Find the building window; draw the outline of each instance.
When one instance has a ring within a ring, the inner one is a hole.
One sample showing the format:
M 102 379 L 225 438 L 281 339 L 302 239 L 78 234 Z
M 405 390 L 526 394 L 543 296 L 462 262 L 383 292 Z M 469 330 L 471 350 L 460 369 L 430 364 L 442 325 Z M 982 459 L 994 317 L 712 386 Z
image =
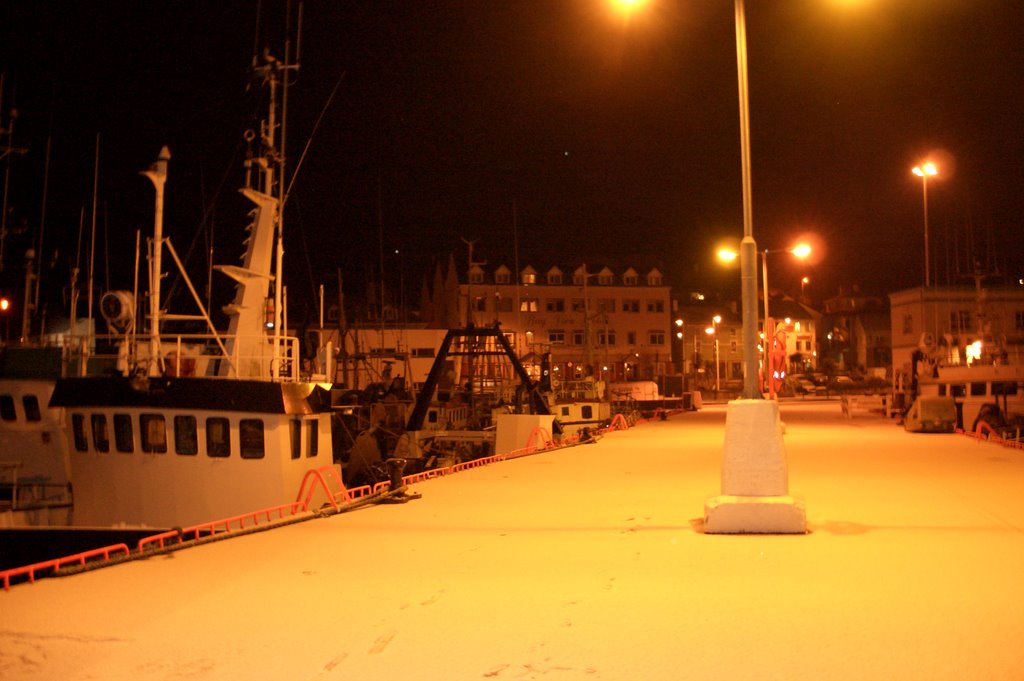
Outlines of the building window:
M 563 312 L 565 309 L 565 300 L 561 298 L 552 298 L 546 300 L 546 312 Z
M 230 456 L 230 425 L 228 419 L 223 417 L 212 417 L 206 419 L 206 441 L 207 453 L 208 457 L 223 458 Z
M 500 271 L 495 273 L 495 282 L 499 284 L 509 284 L 511 279 L 510 272 L 506 271 Z
M 118 452 L 125 453 L 132 453 L 134 450 L 134 442 L 132 420 L 130 414 L 114 414 L 113 420 L 115 439 L 115 445 Z
M 565 330 L 550 330 L 548 334 L 548 340 L 550 344 L 565 344 Z
M 307 451 L 306 453 L 307 457 L 315 457 L 319 455 L 318 423 L 317 419 L 314 419 L 306 421 L 307 427 Z
M 962 332 L 971 328 L 971 315 L 969 310 L 954 310 L 950 312 L 950 330 L 957 332 Z
M 586 303 L 585 299 L 581 298 L 573 298 L 572 301 L 572 312 L 586 312 Z
M 625 312 L 640 313 L 640 299 L 626 299 L 622 301 L 622 311 Z
M 660 299 L 655 300 L 647 300 L 647 312 L 656 313 L 660 313 L 664 312 L 664 301 Z
M 624 285 L 629 286 L 636 286 L 638 283 L 638 277 L 635 275 L 627 275 L 623 277 L 623 281 Z
M 195 416 L 185 415 L 178 415 L 174 417 L 174 430 L 175 450 L 178 455 L 192 456 L 196 455 L 198 451 L 197 422 Z
M 913 315 L 909 314 L 906 314 L 903 316 L 902 333 L 907 334 L 913 334 Z
M 605 330 L 598 333 L 598 341 L 599 345 L 612 346 L 616 344 L 616 332 L 613 330 Z
M 572 344 L 574 345 L 581 346 L 585 344 L 585 332 L 582 330 L 572 330 Z
M 164 416 L 160 414 L 144 413 L 140 415 L 140 430 L 142 451 L 146 453 L 167 453 L 166 426 Z
M 531 285 L 536 283 L 536 273 L 524 272 L 521 278 L 523 285 Z
M 264 436 L 264 422 L 260 419 L 240 419 L 239 425 L 240 456 L 244 459 L 259 459 L 264 458 L 265 453 Z
M 84 415 L 80 414 L 72 414 L 72 419 L 73 437 L 76 450 L 82 452 L 88 451 L 88 441 L 86 437 L 84 426 Z
M 605 286 L 612 285 L 613 281 L 613 275 L 607 272 L 603 272 L 598 275 L 598 283 Z
M 1015 311 L 1015 328 L 1019 331 L 1024 330 L 1024 311 Z
M 662 331 L 650 331 L 649 334 L 648 341 L 650 345 L 665 345 L 665 333 Z
M 616 310 L 616 303 L 615 299 L 602 298 L 597 300 L 597 307 L 599 312 L 608 313 L 614 313 Z
M 416 357 L 431 358 L 436 356 L 436 350 L 432 347 L 426 347 L 424 348 L 412 348 L 410 353 L 412 357 Z
M 29 394 L 23 396 L 22 400 L 26 418 L 27 421 L 41 421 L 41 413 L 38 399 L 36 395 Z
M 485 312 L 487 308 L 486 302 L 487 296 L 475 296 L 473 302 L 473 310 L 477 312 Z
M 469 273 L 469 282 L 472 284 L 479 284 L 483 283 L 484 279 L 484 275 L 482 271 L 474 270 Z
M 626 344 L 632 346 L 636 345 L 636 331 L 628 331 L 626 337 L 627 339 Z
M 563 281 L 562 273 L 558 272 L 553 272 L 548 274 L 547 280 L 549 285 L 561 285 Z
M 662 286 L 663 277 L 659 274 L 648 274 L 647 281 L 649 286 Z
M 94 449 L 98 452 L 104 453 L 109 452 L 110 448 L 109 436 L 107 426 L 107 420 L 105 414 L 92 414 L 90 418 L 93 440 Z
M 534 298 L 523 298 L 520 303 L 520 311 L 525 312 L 537 312 L 539 308 L 538 303 L 538 299 Z

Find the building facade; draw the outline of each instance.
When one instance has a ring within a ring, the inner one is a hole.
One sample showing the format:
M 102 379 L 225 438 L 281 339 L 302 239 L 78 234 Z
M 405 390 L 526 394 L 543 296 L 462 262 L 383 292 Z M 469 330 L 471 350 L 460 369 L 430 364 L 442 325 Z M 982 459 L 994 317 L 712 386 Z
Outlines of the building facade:
M 938 352 L 949 365 L 967 363 L 967 349 L 978 340 L 987 348 L 995 348 L 1007 354 L 1006 361 L 1020 363 L 1024 356 L 1024 289 L 1017 287 L 979 288 L 957 287 L 919 287 L 889 294 L 893 368 L 898 372 L 909 375 L 912 354 L 919 349 L 934 354 Z
M 581 379 L 590 376 L 603 381 L 653 380 L 672 372 L 670 290 L 657 267 L 640 272 L 632 267 L 618 270 L 605 266 L 588 268 L 584 263 L 565 268 L 554 265 L 542 271 L 528 265 L 516 273 L 504 265 L 488 270 L 475 263 L 469 270 L 468 281 L 459 284 L 461 323 L 483 326 L 498 324 L 507 333 L 520 358 L 532 359 L 549 352 L 555 377 L 564 380 Z

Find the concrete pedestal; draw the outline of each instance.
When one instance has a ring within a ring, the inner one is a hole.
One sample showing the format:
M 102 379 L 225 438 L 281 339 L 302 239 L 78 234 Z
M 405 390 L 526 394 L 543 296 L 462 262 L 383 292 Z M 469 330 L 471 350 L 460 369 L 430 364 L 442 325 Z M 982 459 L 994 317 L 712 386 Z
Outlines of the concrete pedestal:
M 728 403 L 722 472 L 722 493 L 705 502 L 704 533 L 806 533 L 806 512 L 802 501 L 789 495 L 787 470 L 783 440 L 783 427 L 779 417 L 778 403 L 773 400 L 736 400 Z

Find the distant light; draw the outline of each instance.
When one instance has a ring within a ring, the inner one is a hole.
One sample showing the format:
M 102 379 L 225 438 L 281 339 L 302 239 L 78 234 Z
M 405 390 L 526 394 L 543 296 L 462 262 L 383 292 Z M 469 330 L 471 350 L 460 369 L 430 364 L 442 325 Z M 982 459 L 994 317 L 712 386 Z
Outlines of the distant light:
M 675 325 L 681 327 L 683 326 L 683 320 L 680 318 L 675 320 Z
M 8 298 L 0 299 L 0 311 L 7 311 L 10 306 L 10 302 Z
M 712 327 L 706 327 L 705 332 L 705 333 L 709 335 L 713 335 L 715 333 L 715 329 Z
M 680 331 L 676 333 L 676 337 L 680 339 L 684 338 L 683 337 L 683 333 L 684 332 Z
M 726 248 L 722 248 L 717 251 L 717 255 L 718 259 L 724 262 L 732 262 L 738 258 L 738 253 L 730 249 Z
M 979 340 L 967 346 L 965 352 L 968 364 L 972 363 L 972 362 L 981 358 L 982 348 L 981 340 Z
M 811 252 L 811 246 L 805 243 L 801 243 L 789 251 L 795 256 L 799 258 L 806 258 Z
M 722 319 L 723 318 L 719 315 L 715 315 L 713 318 L 713 320 L 716 324 L 721 323 Z

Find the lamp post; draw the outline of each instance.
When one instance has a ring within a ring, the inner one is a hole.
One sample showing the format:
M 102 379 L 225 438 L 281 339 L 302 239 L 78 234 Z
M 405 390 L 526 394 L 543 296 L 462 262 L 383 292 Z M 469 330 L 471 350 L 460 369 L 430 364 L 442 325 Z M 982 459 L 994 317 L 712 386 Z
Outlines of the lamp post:
M 928 202 L 927 195 L 928 177 L 937 175 L 938 172 L 935 164 L 931 162 L 926 162 L 919 166 L 915 166 L 911 171 L 916 175 L 922 179 L 923 203 L 924 239 L 924 284 L 926 288 L 930 287 L 930 268 L 929 245 L 928 212 Z
M 810 255 L 812 249 L 808 244 L 802 243 L 790 248 L 784 249 L 765 249 L 761 252 L 763 304 L 764 315 L 763 338 L 763 353 L 762 366 L 767 376 L 768 356 L 773 330 L 769 330 L 769 320 L 770 316 L 768 279 L 767 256 L 774 253 L 788 252 L 798 258 L 803 259 Z M 719 259 L 730 263 L 737 258 L 736 252 L 726 248 L 722 248 L 716 253 Z M 809 280 L 805 276 L 801 282 L 802 290 L 804 284 Z
M 714 351 L 716 398 L 719 391 L 720 393 L 720 374 L 719 351 L 719 341 L 717 333 L 717 324 L 722 321 L 721 315 L 715 315 L 712 319 L 712 326 L 705 329 L 706 334 L 714 336 Z

